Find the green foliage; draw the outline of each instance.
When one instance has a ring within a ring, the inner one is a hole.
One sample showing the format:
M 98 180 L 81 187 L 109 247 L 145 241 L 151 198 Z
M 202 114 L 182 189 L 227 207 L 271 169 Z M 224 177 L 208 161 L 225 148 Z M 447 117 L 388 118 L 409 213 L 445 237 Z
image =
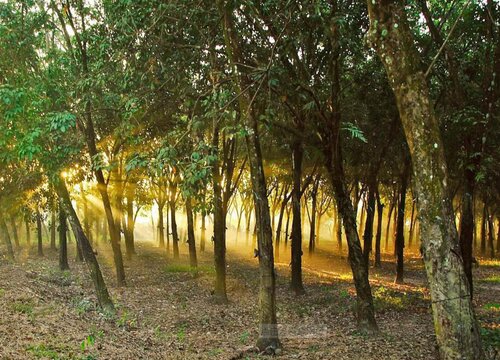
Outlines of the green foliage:
M 500 284 L 500 275 L 492 275 L 486 278 L 482 279 L 482 281 L 493 283 Z
M 487 347 L 500 348 L 500 329 L 496 328 L 490 328 L 482 327 L 481 330 L 481 335 L 483 342 L 486 346 Z
M 93 303 L 90 300 L 83 298 L 79 299 L 74 299 L 73 301 L 73 305 L 75 308 L 78 315 L 81 316 L 88 312 L 92 311 L 95 308 Z
M 58 352 L 49 346 L 48 346 L 44 344 L 37 344 L 39 345 L 34 345 L 27 348 L 27 351 L 33 354 L 34 357 L 44 359 L 58 360 L 61 359 L 59 356 Z
M 34 304 L 32 300 L 22 300 L 24 301 L 18 301 L 14 302 L 11 306 L 14 311 L 27 315 L 31 317 L 33 316 L 34 306 Z

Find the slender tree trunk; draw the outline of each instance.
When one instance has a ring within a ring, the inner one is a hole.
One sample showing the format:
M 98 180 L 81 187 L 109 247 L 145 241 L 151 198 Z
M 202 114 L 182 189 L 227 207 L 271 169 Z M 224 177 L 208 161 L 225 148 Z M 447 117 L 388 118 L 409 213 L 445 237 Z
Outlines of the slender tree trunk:
M 287 248 L 289 236 L 290 220 L 290 216 L 291 210 L 289 207 L 286 212 L 287 218 L 285 228 L 285 249 Z
M 412 202 L 412 208 L 410 222 L 409 236 L 408 243 L 410 250 L 412 247 L 413 243 L 413 239 L 415 223 L 416 220 L 415 215 L 415 208 L 416 202 L 414 199 Z
M 487 207 L 485 203 L 483 206 L 483 211 L 481 220 L 480 243 L 480 252 L 482 256 L 486 256 L 486 220 L 488 215 L 487 212 Z
M 319 184 L 319 178 L 315 181 L 311 194 L 311 199 L 312 205 L 310 225 L 310 229 L 309 250 L 309 254 L 312 254 L 314 252 L 316 243 L 316 224 L 317 202 L 317 196 Z
M 494 239 L 494 232 L 493 217 L 490 215 L 488 218 L 488 241 L 490 253 L 490 258 L 493 259 L 495 258 Z
M 412 159 L 414 175 L 414 193 L 418 199 L 417 208 L 420 218 L 422 251 L 431 294 L 435 329 L 441 360 L 476 360 L 484 358 L 478 325 L 475 316 L 468 283 L 464 269 L 452 205 L 448 195 L 448 176 L 443 147 L 438 122 L 429 98 L 429 92 L 424 74 L 421 69 L 421 60 L 415 45 L 408 23 L 403 2 L 396 1 L 368 0 L 370 27 L 368 38 L 376 49 L 385 69 L 395 96 Z
M 55 188 L 58 195 L 59 195 L 62 207 L 67 216 L 77 242 L 78 242 L 81 249 L 95 287 L 97 297 L 100 307 L 105 310 L 114 313 L 114 306 L 105 283 L 98 263 L 90 242 L 84 232 L 75 210 L 73 207 L 69 193 L 63 179 L 58 179 L 55 183 Z
M 133 205 L 135 193 L 135 183 L 129 183 L 126 189 L 126 227 L 124 227 L 125 231 L 125 239 L 126 255 L 128 259 L 131 259 L 134 254 L 136 254 L 135 249 L 135 243 L 134 232 L 135 226 L 134 207 Z
M 404 284 L 404 249 L 405 245 L 404 234 L 405 210 L 406 202 L 406 195 L 408 183 L 408 179 L 411 169 L 411 164 L 409 158 L 405 162 L 404 170 L 401 179 L 401 187 L 399 196 L 398 211 L 397 219 L 396 238 L 396 256 L 397 260 L 396 269 L 396 277 L 395 282 L 398 284 Z
M 192 205 L 192 201 L 190 197 L 186 197 L 186 204 L 187 226 L 187 239 L 189 248 L 189 252 L 190 264 L 191 268 L 196 268 L 198 264 L 197 263 L 196 245 L 195 240 L 194 223 Z
M 164 214 L 163 216 L 164 203 L 160 202 L 158 202 L 158 225 L 159 243 L 159 247 L 161 248 L 165 248 L 165 240 L 164 221 Z
M 203 253 L 205 251 L 206 233 L 206 215 L 204 214 L 202 214 L 201 221 L 201 230 L 200 247 L 200 251 Z
M 26 236 L 26 240 L 28 247 L 31 245 L 31 238 L 30 223 L 28 219 L 26 219 L 25 222 Z
M 389 248 L 390 228 L 392 216 L 395 206 L 395 202 L 393 201 L 391 201 L 387 218 L 385 241 L 385 251 L 387 252 Z
M 349 260 L 357 295 L 356 314 L 358 327 L 362 332 L 371 333 L 379 332 L 375 319 L 373 301 L 370 284 L 368 278 L 368 267 L 364 259 L 356 223 L 356 211 L 351 200 L 347 186 L 343 163 L 341 138 L 340 134 L 342 121 L 340 73 L 342 60 L 338 26 L 338 22 L 332 22 L 331 39 L 332 52 L 330 58 L 330 75 L 332 80 L 331 91 L 331 107 L 336 110 L 329 113 L 324 129 L 324 135 L 323 152 L 325 156 L 325 164 L 332 187 L 339 214 L 341 215 L 346 236 L 349 252 Z M 339 10 L 337 2 L 334 2 L 332 12 L 336 17 Z
M 54 208 L 50 210 L 51 215 L 50 226 L 50 249 L 55 251 L 56 249 L 56 217 L 55 200 L 54 202 Z
M 375 195 L 377 191 L 377 184 L 372 182 L 377 178 L 373 177 L 374 178 L 368 187 L 368 196 L 366 206 L 366 219 L 363 238 L 364 242 L 363 250 L 363 254 L 366 265 L 369 266 L 369 260 L 371 251 L 372 253 L 373 232 L 373 228 L 375 213 Z M 363 216 L 364 210 L 362 213 L 362 218 Z
M 1 230 L 3 233 L 4 242 L 5 242 L 7 248 L 8 254 L 11 260 L 14 260 L 15 256 L 12 244 L 11 239 L 6 222 L 4 217 L 2 213 L 0 221 Z
M 179 238 L 176 220 L 176 208 L 175 201 L 170 201 L 169 204 L 170 208 L 171 224 L 172 233 L 173 247 L 173 251 L 174 259 L 178 259 L 179 257 Z
M 342 251 L 343 246 L 342 235 L 342 220 L 338 213 L 337 215 L 338 219 L 337 218 L 336 228 L 336 232 L 338 248 L 339 251 Z
M 365 223 L 366 211 L 366 205 L 364 199 L 365 198 L 364 195 L 361 199 L 361 210 L 359 220 L 359 230 L 360 238 L 362 235 L 360 234 L 364 234 L 364 230 L 366 222 Z M 356 208 L 357 206 L 359 204 L 356 204 Z
M 10 218 L 10 221 L 12 229 L 14 240 L 14 241 L 16 248 L 19 248 L 20 246 L 18 231 L 17 226 L 15 215 L 14 217 L 13 214 Z
M 257 347 L 261 350 L 273 351 L 281 347 L 278 335 L 278 330 L 276 312 L 275 273 L 274 271 L 273 242 L 266 182 L 264 171 L 257 116 L 254 112 L 253 102 L 251 94 L 241 90 L 250 88 L 251 81 L 245 73 L 248 69 L 243 66 L 244 60 L 240 47 L 240 40 L 234 26 L 233 11 L 234 4 L 230 1 L 218 0 L 219 11 L 223 19 L 223 24 L 227 55 L 231 64 L 237 70 L 237 78 L 234 82 L 236 93 L 241 94 L 239 98 L 239 105 L 241 116 L 248 131 L 245 137 L 248 156 L 255 209 L 258 226 L 258 252 L 260 281 L 259 292 L 259 318 L 260 326 L 259 337 L 257 341 Z
M 497 240 L 496 247 L 497 257 L 500 258 L 500 217 L 497 221 L 498 226 L 497 227 Z
M 63 208 L 62 202 L 59 207 L 59 229 L 58 227 L 59 235 L 59 267 L 61 271 L 68 270 L 69 268 L 67 249 L 67 219 L 66 214 Z
M 472 271 L 473 249 L 473 235 L 475 226 L 473 210 L 474 196 L 474 175 L 471 171 L 465 170 L 464 192 L 462 198 L 462 203 L 460 219 L 460 227 L 459 238 L 464 269 L 469 285 L 471 298 L 473 295 L 473 282 Z
M 43 251 L 42 226 L 41 215 L 38 211 L 36 215 L 37 232 L 37 236 L 38 252 L 38 256 L 44 256 Z
M 288 201 L 289 201 L 290 197 L 285 193 L 282 201 L 281 204 L 278 221 L 276 229 L 275 248 L 275 257 L 276 261 L 279 261 L 279 253 L 280 243 L 282 228 L 283 219 Z
M 377 269 L 381 267 L 381 243 L 382 227 L 383 213 L 384 205 L 381 201 L 379 193 L 377 192 L 376 198 L 377 202 L 377 228 L 375 244 L 375 260 L 374 265 Z
M 226 282 L 226 240 L 225 236 L 226 232 L 226 214 L 224 210 L 222 183 L 222 178 L 219 161 L 216 161 L 213 166 L 212 171 L 212 184 L 214 197 L 213 202 L 214 209 L 213 210 L 213 233 L 214 259 L 216 274 L 214 294 L 215 301 L 218 303 L 227 303 Z M 219 124 L 214 122 L 212 144 L 214 149 L 219 150 Z
M 292 145 L 293 180 L 292 197 L 292 209 L 293 217 L 292 222 L 291 245 L 291 288 L 297 296 L 305 293 L 302 280 L 302 229 L 301 198 L 301 184 L 302 172 L 303 150 L 302 145 L 299 141 L 295 141 Z

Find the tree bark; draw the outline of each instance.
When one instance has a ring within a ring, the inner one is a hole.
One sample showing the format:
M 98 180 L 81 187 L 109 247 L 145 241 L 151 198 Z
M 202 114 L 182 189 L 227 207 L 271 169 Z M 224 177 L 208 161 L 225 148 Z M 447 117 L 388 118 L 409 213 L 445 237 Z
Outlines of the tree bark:
M 190 266 L 192 268 L 196 268 L 198 264 L 197 263 L 196 245 L 195 241 L 194 222 L 192 206 L 192 201 L 190 197 L 187 197 L 185 207 L 186 205 L 187 225 L 187 238 L 189 250 Z
M 125 237 L 126 255 L 128 259 L 131 259 L 134 254 L 136 254 L 135 249 L 135 242 L 134 235 L 135 223 L 134 208 L 133 204 L 134 200 L 136 184 L 130 181 L 126 189 L 126 220 Z
M 179 257 L 179 238 L 176 219 L 176 205 L 174 200 L 170 200 L 172 201 L 169 201 L 170 210 L 171 222 L 172 235 L 173 245 L 173 251 L 174 259 L 178 259 Z
M 369 263 L 370 254 L 372 251 L 373 233 L 373 229 L 375 213 L 375 195 L 377 191 L 376 177 L 374 178 L 368 186 L 368 195 L 366 213 L 366 219 L 363 238 L 364 242 L 363 251 L 364 260 L 368 268 L 370 261 Z
M 59 235 L 59 267 L 61 271 L 68 270 L 69 268 L 67 249 L 67 219 L 66 214 L 63 208 L 62 199 L 60 204 L 58 214 L 59 212 L 59 229 L 58 227 Z
M 377 228 L 375 244 L 375 258 L 374 265 L 377 269 L 381 267 L 381 243 L 382 227 L 383 213 L 384 205 L 381 201 L 379 192 L 377 191 L 376 197 L 377 203 Z
M 474 196 L 474 187 L 475 182 L 473 173 L 471 171 L 465 170 L 464 192 L 462 198 L 462 203 L 460 221 L 460 227 L 459 238 L 465 273 L 469 283 L 471 298 L 473 295 L 472 259 L 473 257 L 473 235 L 475 226 L 473 210 Z
M 257 346 L 260 350 L 275 350 L 281 347 L 278 335 L 276 312 L 275 273 L 274 269 L 273 244 L 270 214 L 259 133 L 257 116 L 254 112 L 253 101 L 250 93 L 241 90 L 250 88 L 251 81 L 245 73 L 247 68 L 243 66 L 244 60 L 240 47 L 240 41 L 234 27 L 232 3 L 224 0 L 218 0 L 219 11 L 223 19 L 223 24 L 226 49 L 230 64 L 237 70 L 237 77 L 233 83 L 237 94 L 242 94 L 239 98 L 239 107 L 244 124 L 247 131 L 245 137 L 250 168 L 250 173 L 257 224 L 258 251 L 260 283 L 259 290 L 259 316 L 260 328 Z
M 63 179 L 57 179 L 54 184 L 57 193 L 60 198 L 61 204 L 67 216 L 75 237 L 81 249 L 87 266 L 94 284 L 98 301 L 101 308 L 107 311 L 114 313 L 114 306 L 109 294 L 93 249 L 87 237 L 84 232 L 79 219 L 74 208 L 73 207 L 69 193 Z
M 29 248 L 31 244 L 31 238 L 30 223 L 28 219 L 25 220 L 26 237 L 26 241 L 28 245 Z
M 214 198 L 213 221 L 214 260 L 216 273 L 214 293 L 214 298 L 217 303 L 227 303 L 226 282 L 226 241 L 225 237 L 226 231 L 226 215 L 224 211 L 224 205 L 222 187 L 222 179 L 219 160 L 214 162 L 212 169 L 212 182 Z M 219 131 L 219 124 L 215 120 L 213 128 L 212 146 L 219 152 L 219 144 L 220 140 Z
M 10 217 L 10 221 L 12 229 L 14 240 L 14 241 L 16 248 L 19 248 L 20 245 L 18 231 L 17 226 L 16 219 L 14 215 L 11 215 Z
M 405 215 L 406 199 L 406 195 L 408 183 L 408 179 L 411 169 L 411 164 L 408 158 L 405 162 L 403 173 L 401 176 L 401 186 L 399 195 L 398 210 L 397 218 L 396 237 L 396 257 L 397 261 L 396 268 L 396 276 L 395 283 L 400 284 L 404 284 L 404 249 L 405 245 L 404 232 Z
M 4 217 L 2 213 L 1 217 L 0 222 L 1 229 L 3 233 L 4 242 L 5 242 L 7 249 L 9 257 L 13 260 L 15 259 L 15 255 L 12 244 L 11 239 L 6 222 Z
M 158 225 L 159 243 L 159 247 L 161 248 L 165 248 L 165 240 L 164 221 L 164 216 L 163 211 L 164 207 L 164 203 L 158 202 L 157 201 L 158 207 Z
M 368 0 L 370 27 L 368 37 L 384 65 L 391 86 L 394 92 L 400 115 L 412 158 L 414 177 L 414 192 L 417 197 L 417 209 L 420 216 L 422 251 L 430 288 L 436 334 L 441 360 L 473 360 L 484 359 L 479 330 L 470 296 L 469 286 L 464 270 L 452 205 L 448 195 L 447 183 L 448 177 L 443 146 L 440 135 L 438 122 L 429 98 L 429 92 L 424 74 L 421 69 L 421 62 L 408 23 L 403 3 L 392 0 Z
M 44 255 L 43 250 L 42 228 L 42 223 L 41 216 L 42 216 L 38 211 L 36 214 L 37 234 L 37 242 L 38 256 L 42 256 Z
M 303 150 L 302 145 L 299 141 L 295 141 L 292 145 L 292 160 L 293 166 L 292 170 L 293 174 L 292 203 L 292 211 L 293 217 L 292 221 L 291 242 L 291 289 L 297 295 L 305 294 L 302 279 L 302 228 L 301 199 L 302 191 L 301 187 L 302 175 Z

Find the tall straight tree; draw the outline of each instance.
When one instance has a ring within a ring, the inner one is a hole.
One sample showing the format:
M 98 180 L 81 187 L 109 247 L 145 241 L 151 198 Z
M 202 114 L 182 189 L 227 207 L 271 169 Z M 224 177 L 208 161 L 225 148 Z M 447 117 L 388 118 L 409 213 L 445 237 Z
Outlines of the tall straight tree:
M 220 14 L 223 19 L 223 28 L 227 55 L 230 65 L 236 76 L 234 83 L 235 92 L 239 95 L 239 107 L 246 132 L 245 138 L 250 169 L 254 203 L 256 213 L 260 283 L 259 292 L 260 328 L 257 346 L 260 350 L 278 349 L 281 345 L 278 336 L 278 330 L 276 312 L 275 278 L 271 222 L 269 206 L 267 196 L 267 191 L 257 117 L 254 101 L 257 94 L 251 95 L 251 89 L 252 82 L 247 72 L 248 68 L 244 66 L 245 62 L 241 49 L 241 40 L 238 35 L 235 26 L 233 13 L 234 5 L 231 1 L 219 0 L 217 2 Z
M 421 67 L 420 56 L 415 45 L 403 3 L 395 0 L 367 0 L 370 20 L 369 39 L 372 45 L 376 50 L 385 68 L 391 86 L 394 92 L 400 115 L 412 158 L 414 177 L 414 192 L 417 197 L 417 207 L 420 218 L 422 249 L 423 256 L 431 293 L 435 329 L 441 360 L 476 360 L 484 358 L 479 331 L 469 291 L 469 285 L 464 269 L 452 205 L 448 195 L 448 175 L 438 121 L 431 105 L 426 79 Z

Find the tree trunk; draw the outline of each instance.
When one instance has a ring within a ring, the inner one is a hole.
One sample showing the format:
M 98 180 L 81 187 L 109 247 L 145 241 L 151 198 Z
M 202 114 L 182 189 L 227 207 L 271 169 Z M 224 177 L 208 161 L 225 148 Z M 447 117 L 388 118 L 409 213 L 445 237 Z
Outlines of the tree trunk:
M 14 241 L 16 248 L 19 248 L 20 244 L 19 239 L 17 225 L 15 216 L 12 215 L 10 218 L 10 221 L 12 229 L 14 240 Z
M 3 233 L 4 242 L 5 242 L 7 248 L 8 254 L 11 260 L 14 260 L 15 256 L 10 236 L 6 222 L 4 216 L 0 215 L 1 216 L 0 223 L 1 229 Z
M 206 215 L 204 214 L 202 214 L 201 223 L 201 230 L 200 247 L 200 251 L 203 253 L 205 251 L 206 233 Z
M 384 205 L 381 201 L 380 196 L 378 190 L 376 195 L 377 205 L 377 228 L 375 244 L 375 258 L 374 265 L 377 269 L 381 267 L 381 243 L 382 227 L 383 213 Z
M 134 232 L 135 226 L 134 207 L 133 205 L 135 193 L 135 183 L 129 183 L 126 189 L 126 218 L 125 237 L 126 255 L 128 259 L 131 259 L 134 254 L 136 254 L 135 249 L 135 245 Z
M 42 226 L 41 215 L 38 211 L 36 214 L 37 234 L 38 255 L 39 256 L 44 256 L 43 251 L 42 232 Z
M 28 245 L 29 248 L 31 244 L 31 238 L 30 223 L 28 219 L 25 220 L 26 237 L 26 241 Z
M 385 251 L 388 252 L 389 247 L 390 229 L 392 214 L 394 210 L 395 206 L 395 202 L 393 201 L 391 201 L 389 208 L 389 212 L 387 218 L 386 230 L 385 243 Z
M 338 213 L 337 215 L 338 219 L 337 218 L 336 229 L 337 242 L 339 251 L 342 251 L 343 246 L 342 235 L 342 220 Z
M 159 247 L 161 248 L 165 248 L 165 240 L 164 221 L 164 214 L 163 216 L 164 203 L 160 202 L 158 202 L 158 225 L 159 243 Z
M 325 157 L 325 164 L 332 187 L 339 214 L 341 215 L 346 236 L 349 252 L 349 260 L 357 295 L 356 314 L 358 327 L 362 332 L 371 333 L 379 332 L 375 319 L 373 301 L 370 284 L 368 278 L 368 267 L 364 259 L 356 223 L 356 211 L 351 200 L 347 186 L 343 163 L 341 138 L 340 134 L 342 122 L 340 72 L 342 59 L 339 35 L 338 22 L 333 21 L 330 41 L 333 48 L 330 58 L 331 86 L 331 106 L 334 110 L 328 116 L 323 131 L 324 144 L 322 149 Z M 337 16 L 337 5 L 335 1 L 332 13 Z
M 176 208 L 175 201 L 170 201 L 169 204 L 170 208 L 171 224 L 172 233 L 173 245 L 173 251 L 174 259 L 178 259 L 179 257 L 179 238 L 176 220 Z
M 370 253 L 372 252 L 373 232 L 373 228 L 375 213 L 375 195 L 377 191 L 377 184 L 372 181 L 368 187 L 368 195 L 366 213 L 366 219 L 363 238 L 364 242 L 363 249 L 363 254 L 365 262 L 367 267 L 369 267 L 369 263 Z
M 471 298 L 473 295 L 473 283 L 472 270 L 473 248 L 473 235 L 475 226 L 473 210 L 474 196 L 474 175 L 470 170 L 465 170 L 465 177 L 460 220 L 460 229 L 459 238 L 465 274 L 468 280 Z
M 410 225 L 408 243 L 410 249 L 411 249 L 413 244 L 413 239 L 415 223 L 416 219 L 415 218 L 415 206 L 416 202 L 414 199 L 412 202 L 412 208 L 410 221 Z
M 441 360 L 475 360 L 484 358 L 478 325 L 476 321 L 460 249 L 452 205 L 448 197 L 447 181 L 448 177 L 443 146 L 440 135 L 438 121 L 430 102 L 426 79 L 421 69 L 421 61 L 413 40 L 411 31 L 408 24 L 403 3 L 395 1 L 367 0 L 371 25 L 368 36 L 384 65 L 390 84 L 393 89 L 412 158 L 414 177 L 414 193 L 418 199 L 417 208 L 420 218 L 422 251 L 431 294 L 435 329 Z
M 218 159 L 214 164 L 212 169 L 213 205 L 213 234 L 214 256 L 214 260 L 216 275 L 215 281 L 214 298 L 217 303 L 227 303 L 226 282 L 226 240 L 225 236 L 226 232 L 226 215 L 224 210 L 222 184 L 222 178 Z M 212 145 L 219 153 L 219 125 L 214 121 L 213 132 Z
M 309 254 L 312 254 L 314 252 L 316 243 L 316 226 L 317 202 L 317 198 L 319 183 L 319 177 L 318 177 L 314 184 L 313 188 L 311 192 L 311 199 L 312 205 L 310 225 L 310 229 L 309 250 Z
M 59 207 L 59 229 L 58 227 L 59 233 L 59 267 L 61 271 L 68 270 L 69 268 L 67 249 L 67 219 L 65 211 L 64 212 L 62 201 Z
M 55 251 L 56 249 L 56 217 L 55 200 L 54 203 L 53 209 L 50 210 L 51 215 L 50 228 L 50 249 Z
M 486 256 L 486 220 L 488 215 L 487 212 L 487 207 L 485 203 L 483 206 L 483 211 L 481 220 L 480 237 L 480 252 L 482 256 Z
M 302 144 L 296 140 L 292 145 L 293 180 L 292 197 L 292 211 L 293 217 L 292 221 L 291 244 L 291 288 L 297 296 L 305 293 L 302 280 L 302 229 L 301 198 L 301 185 L 302 171 L 303 151 Z
M 219 11 L 223 19 L 224 34 L 227 54 L 230 62 L 237 70 L 237 77 L 234 82 L 236 94 L 242 94 L 239 98 L 239 107 L 245 127 L 248 131 L 245 136 L 251 179 L 258 231 L 258 249 L 260 284 L 259 291 L 259 315 L 260 329 L 257 347 L 261 350 L 273 351 L 281 347 L 278 335 L 278 330 L 276 314 L 276 299 L 272 233 L 266 183 L 262 155 L 257 118 L 252 105 L 253 101 L 250 93 L 240 90 L 250 88 L 251 81 L 245 73 L 248 69 L 243 66 L 244 61 L 240 46 L 240 41 L 235 30 L 233 20 L 233 3 L 222 0 L 218 0 Z
M 405 245 L 404 234 L 405 212 L 406 200 L 406 195 L 408 183 L 408 179 L 411 169 L 411 164 L 408 158 L 405 162 L 404 170 L 401 179 L 401 187 L 399 196 L 398 209 L 397 219 L 396 238 L 396 257 L 397 261 L 396 268 L 396 276 L 395 283 L 400 284 L 404 284 L 404 249 Z
M 282 228 L 283 219 L 288 201 L 289 201 L 290 197 L 285 193 L 282 201 L 281 204 L 276 231 L 275 246 L 275 257 L 276 261 L 279 261 L 279 253 L 280 243 Z
M 197 268 L 197 262 L 196 245 L 195 240 L 194 223 L 192 205 L 192 201 L 190 197 L 186 197 L 186 202 L 187 228 L 187 238 L 189 250 L 190 266 L 192 268 Z
M 494 239 L 494 232 L 493 217 L 490 215 L 488 218 L 488 241 L 490 253 L 490 258 L 493 259 L 495 258 Z
M 73 207 L 69 193 L 63 179 L 57 179 L 54 184 L 56 191 L 60 198 L 61 204 L 68 218 L 76 240 L 82 250 L 83 255 L 93 281 L 98 301 L 101 308 L 114 314 L 114 306 L 109 294 L 93 249 L 87 237 L 84 232 L 75 210 Z

